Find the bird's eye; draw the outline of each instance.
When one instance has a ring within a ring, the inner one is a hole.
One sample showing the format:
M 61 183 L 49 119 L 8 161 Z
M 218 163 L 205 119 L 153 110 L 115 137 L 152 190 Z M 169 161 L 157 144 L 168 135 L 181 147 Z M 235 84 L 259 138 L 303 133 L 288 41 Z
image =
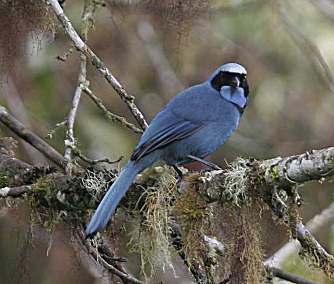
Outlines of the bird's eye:
M 246 75 L 241 75 L 240 74 L 239 79 L 241 83 L 245 81 L 246 77 Z

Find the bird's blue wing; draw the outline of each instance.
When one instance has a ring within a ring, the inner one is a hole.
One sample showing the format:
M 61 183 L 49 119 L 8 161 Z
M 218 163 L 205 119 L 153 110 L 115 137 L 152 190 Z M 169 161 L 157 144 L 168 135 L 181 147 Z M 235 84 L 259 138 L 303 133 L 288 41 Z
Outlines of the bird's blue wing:
M 179 94 L 162 110 L 157 114 L 143 134 L 139 143 L 131 156 L 131 160 L 137 161 L 142 157 L 152 152 L 157 149 L 164 147 L 175 141 L 187 138 L 212 121 L 217 120 L 217 115 L 221 116 L 221 113 L 224 113 L 224 106 L 220 105 L 225 103 L 218 92 L 207 83 L 188 88 Z
M 162 129 L 149 139 L 144 142 L 139 144 L 131 156 L 131 160 L 137 161 L 144 156 L 158 149 L 166 146 L 171 143 L 185 138 L 191 135 L 201 129 L 203 125 L 193 123 L 189 121 L 180 121 L 182 122 L 177 122 L 166 127 Z

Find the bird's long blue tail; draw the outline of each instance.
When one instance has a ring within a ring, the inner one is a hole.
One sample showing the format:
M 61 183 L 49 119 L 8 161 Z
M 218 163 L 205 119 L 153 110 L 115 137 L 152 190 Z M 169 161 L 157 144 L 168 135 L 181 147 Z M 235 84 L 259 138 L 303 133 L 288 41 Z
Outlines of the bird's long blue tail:
M 121 172 L 117 179 L 116 179 L 103 198 L 90 221 L 86 228 L 85 232 L 86 238 L 87 238 L 93 235 L 98 231 L 102 230 L 107 224 L 109 220 L 112 216 L 117 206 L 131 185 L 137 174 L 142 171 L 144 167 L 139 163 L 134 163 L 133 161 L 129 161 L 125 168 Z

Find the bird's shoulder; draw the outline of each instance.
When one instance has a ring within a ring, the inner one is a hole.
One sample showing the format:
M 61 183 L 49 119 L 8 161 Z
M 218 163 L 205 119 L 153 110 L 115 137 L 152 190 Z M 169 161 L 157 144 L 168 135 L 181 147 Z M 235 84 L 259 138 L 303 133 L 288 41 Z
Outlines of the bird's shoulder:
M 185 90 L 180 93 L 167 105 L 165 109 L 170 112 L 177 117 L 182 119 L 200 123 L 206 123 L 204 122 L 215 120 L 217 115 L 218 115 L 217 110 L 222 110 L 224 106 L 222 105 L 225 103 L 222 99 L 219 93 L 207 82 L 201 84 L 193 86 Z
M 209 83 L 205 82 L 204 83 L 192 86 L 182 91 L 173 98 L 166 107 L 170 107 L 172 109 L 178 108 L 179 106 L 183 106 L 187 105 L 192 106 L 195 104 L 202 104 L 206 102 L 207 101 L 214 100 L 219 98 L 219 94 L 215 89 L 211 87 Z
M 172 99 L 153 119 L 143 134 L 140 141 L 139 145 L 149 140 L 158 135 L 165 129 L 169 128 L 172 125 L 180 124 L 186 121 L 192 122 L 195 124 L 202 124 L 205 120 L 205 116 L 203 120 L 203 114 L 200 114 L 197 110 L 201 112 L 201 106 L 206 103 L 204 102 L 208 99 L 204 97 L 211 92 L 208 87 L 203 84 L 199 84 L 189 88 L 181 92 Z

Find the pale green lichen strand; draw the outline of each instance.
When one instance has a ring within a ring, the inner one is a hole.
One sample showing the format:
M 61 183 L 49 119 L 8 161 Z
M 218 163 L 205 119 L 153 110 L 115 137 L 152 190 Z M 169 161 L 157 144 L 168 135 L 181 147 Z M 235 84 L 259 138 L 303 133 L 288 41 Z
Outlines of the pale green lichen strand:
M 248 168 L 246 164 L 248 161 L 241 158 L 237 158 L 233 163 L 229 164 L 224 174 L 224 179 L 222 184 L 223 190 L 222 195 L 222 199 L 231 200 L 235 204 L 239 206 L 247 197 L 248 171 L 247 173 Z

